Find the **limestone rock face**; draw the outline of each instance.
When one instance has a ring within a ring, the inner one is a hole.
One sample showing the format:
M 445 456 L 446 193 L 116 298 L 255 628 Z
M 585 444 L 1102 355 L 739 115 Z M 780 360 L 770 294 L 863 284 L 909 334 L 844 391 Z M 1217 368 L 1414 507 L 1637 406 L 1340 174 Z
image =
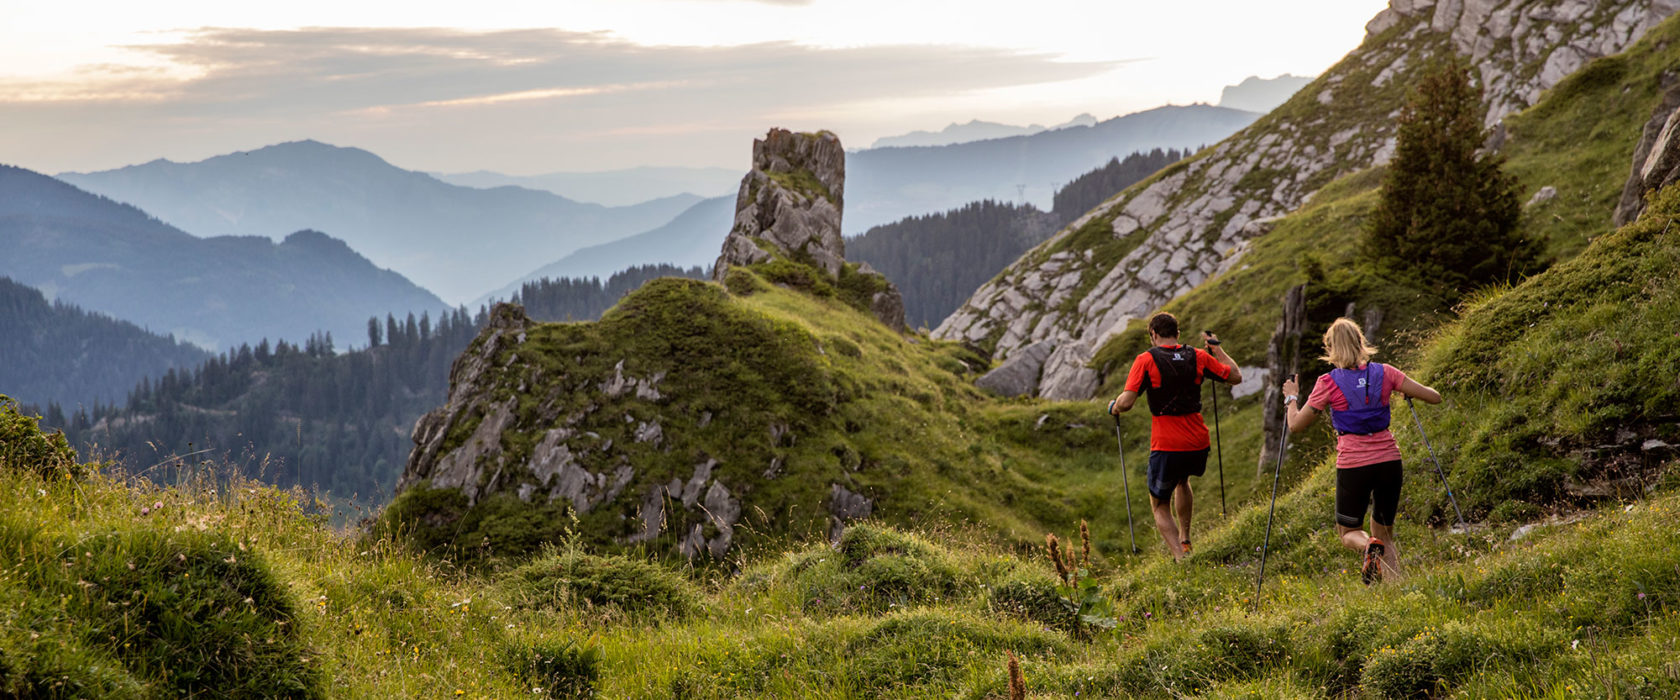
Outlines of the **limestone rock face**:
M 1095 388 L 1088 362 L 1107 340 L 1176 297 L 1238 265 L 1250 241 L 1269 232 L 1269 221 L 1305 205 L 1313 192 L 1337 177 L 1389 161 L 1394 152 L 1394 122 L 1413 77 L 1444 49 L 1464 54 L 1479 73 L 1489 107 L 1483 119 L 1489 126 L 1536 101 L 1542 92 L 1591 59 L 1622 51 L 1679 8 L 1680 0 L 1395 0 L 1371 22 L 1367 42 L 1290 99 L 1311 109 L 1282 109 L 1182 164 L 1116 195 L 1073 222 L 980 288 L 933 332 L 934 338 L 972 342 L 1003 358 L 1041 341 L 1057 341 L 1057 356 L 1044 367 L 1036 392 L 1043 397 L 1086 399 Z M 1113 238 L 1096 245 L 1124 242 L 1127 252 L 1118 261 L 1097 266 L 1089 238 L 1091 222 L 1106 222 Z M 1674 107 L 1650 133 L 1653 144 Z M 1656 150 L 1652 148 L 1634 165 L 1638 171 Z
M 840 229 L 843 205 L 845 154 L 838 137 L 831 133 L 807 134 L 772 128 L 765 138 L 754 140 L 752 170 L 743 178 L 738 194 L 734 224 L 713 271 L 713 279 L 720 282 L 730 265 L 748 265 L 770 259 L 772 250 L 790 257 L 806 256 L 831 276 L 837 275 L 844 260 L 844 244 Z

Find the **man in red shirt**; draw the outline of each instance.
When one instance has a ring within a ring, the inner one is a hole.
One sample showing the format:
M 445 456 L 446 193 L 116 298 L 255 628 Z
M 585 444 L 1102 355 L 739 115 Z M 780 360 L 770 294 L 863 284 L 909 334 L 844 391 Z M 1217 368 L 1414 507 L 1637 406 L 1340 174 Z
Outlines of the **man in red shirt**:
M 1241 382 L 1241 371 L 1220 346 L 1216 336 L 1204 331 L 1207 351 L 1180 345 L 1177 318 L 1163 311 L 1151 318 L 1148 326 L 1152 347 L 1135 358 L 1122 393 L 1109 405 L 1114 416 L 1132 409 L 1140 392 L 1147 391 L 1149 407 L 1152 413 L 1151 444 L 1147 484 L 1157 528 L 1175 561 L 1191 553 L 1190 538 L 1193 496 L 1188 477 L 1204 475 L 1210 446 L 1209 433 L 1201 415 L 1200 390 L 1203 376 L 1235 384 Z

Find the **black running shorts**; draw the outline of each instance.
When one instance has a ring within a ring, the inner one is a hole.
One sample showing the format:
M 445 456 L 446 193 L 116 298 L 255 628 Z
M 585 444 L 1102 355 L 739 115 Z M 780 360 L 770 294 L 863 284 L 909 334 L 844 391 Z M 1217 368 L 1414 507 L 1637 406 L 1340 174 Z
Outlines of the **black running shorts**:
M 1147 487 L 1151 495 L 1159 501 L 1169 501 L 1178 484 L 1186 482 L 1189 476 L 1201 476 L 1205 474 L 1209 449 L 1195 451 L 1184 452 L 1170 451 L 1151 451 L 1149 459 L 1147 481 Z
M 1403 479 L 1402 463 L 1398 460 L 1356 467 L 1337 469 L 1337 483 L 1335 501 L 1336 519 L 1339 525 L 1350 528 L 1362 528 L 1367 507 L 1371 508 L 1372 520 L 1375 524 L 1392 527 L 1397 511 Z

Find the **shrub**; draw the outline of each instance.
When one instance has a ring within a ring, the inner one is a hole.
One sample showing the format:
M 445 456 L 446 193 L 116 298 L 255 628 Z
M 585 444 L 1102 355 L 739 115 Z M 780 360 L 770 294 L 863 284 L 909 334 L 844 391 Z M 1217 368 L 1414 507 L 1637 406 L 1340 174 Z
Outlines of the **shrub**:
M 552 697 L 585 698 L 592 696 L 600 679 L 600 651 L 592 644 L 570 640 L 559 642 L 542 640 L 526 644 L 514 644 L 507 647 L 502 654 L 505 668 L 526 687 L 543 692 Z
M 1025 655 L 1062 650 L 1067 645 L 1055 635 L 1013 623 L 982 621 L 951 611 L 924 610 L 888 616 L 847 646 L 844 653 L 852 662 L 854 674 L 869 687 L 879 690 L 946 680 L 979 658 L 998 659 L 1006 649 Z
M 0 468 L 17 468 L 31 470 L 44 477 L 54 475 L 73 477 L 79 474 L 81 469 L 76 461 L 77 455 L 61 431 L 43 433 L 39 427 L 40 416 L 28 416 L 19 411 L 16 401 L 0 393 Z
M 964 574 L 947 553 L 910 534 L 875 525 L 865 523 L 852 525 L 845 530 L 838 545 L 838 555 L 805 556 L 789 570 L 803 604 L 810 609 L 840 612 L 881 612 L 892 608 L 941 601 L 957 593 Z
M 1027 620 L 1033 621 L 1055 629 L 1072 632 L 1080 628 L 1077 608 L 1068 606 L 1068 600 L 1059 595 L 1057 584 L 1047 578 L 1021 578 L 1006 581 L 991 588 L 988 595 L 988 601 L 992 609 Z
M 568 551 L 542 556 L 510 572 L 500 584 L 517 606 L 539 608 L 559 608 L 580 606 L 605 609 L 636 617 L 683 617 L 694 611 L 698 604 L 698 595 L 690 582 L 671 570 L 656 564 L 622 555 L 600 556 Z
M 59 638 L 60 653 L 37 647 L 29 666 L 2 681 L 9 686 L 47 688 L 47 694 L 83 695 L 88 689 L 119 688 L 127 684 L 118 668 L 147 686 L 149 694 L 315 697 L 322 693 L 317 672 L 305 660 L 307 650 L 295 623 L 295 608 L 286 591 L 255 553 L 241 550 L 226 535 L 195 532 L 117 531 L 87 534 L 73 539 L 43 538 L 0 521 L 0 549 L 15 553 L 24 584 L 38 602 L 23 623 L 44 639 Z M 48 674 L 62 652 L 81 657 L 83 668 L 58 685 Z M 116 663 L 92 661 L 86 652 L 96 650 Z
M 1436 670 L 1436 663 L 1441 651 L 1441 639 L 1426 629 L 1397 647 L 1384 647 L 1375 651 L 1365 663 L 1360 684 L 1365 692 L 1378 698 L 1404 698 L 1427 697 L 1435 690 L 1441 679 Z

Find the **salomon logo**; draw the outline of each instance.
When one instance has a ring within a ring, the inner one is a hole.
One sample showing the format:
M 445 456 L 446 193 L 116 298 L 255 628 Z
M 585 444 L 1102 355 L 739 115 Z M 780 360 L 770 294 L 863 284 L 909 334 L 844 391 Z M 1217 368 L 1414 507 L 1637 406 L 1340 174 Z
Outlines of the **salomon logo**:
M 1368 380 L 1362 377 L 1358 379 L 1358 388 L 1364 388 L 1368 386 Z
M 1180 361 L 1183 359 L 1181 353 L 1174 353 L 1173 358 L 1174 361 Z

